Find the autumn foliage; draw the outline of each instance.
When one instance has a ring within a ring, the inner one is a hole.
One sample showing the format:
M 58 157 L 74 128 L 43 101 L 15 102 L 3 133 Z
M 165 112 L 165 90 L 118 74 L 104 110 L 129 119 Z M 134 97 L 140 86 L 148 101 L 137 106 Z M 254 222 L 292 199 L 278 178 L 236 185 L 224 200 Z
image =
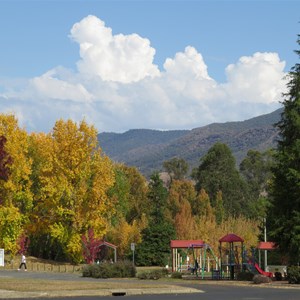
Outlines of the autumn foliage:
M 217 190 L 212 199 L 204 188 L 197 190 L 194 182 L 175 175 L 168 186 L 164 186 L 157 172 L 149 182 L 136 168 L 114 163 L 102 151 L 98 143 L 96 129 L 84 121 L 77 123 L 70 120 L 58 120 L 50 133 L 28 133 L 19 127 L 17 119 L 12 115 L 0 115 L 0 247 L 13 256 L 20 251 L 39 257 L 76 263 L 82 262 L 93 263 L 99 253 L 99 245 L 104 236 L 117 246 L 119 258 L 131 258 L 130 244 L 135 243 L 137 250 L 137 263 L 162 263 L 167 260 L 170 239 L 201 239 L 210 244 L 217 253 L 218 239 L 229 232 L 233 232 L 244 237 L 247 246 L 256 246 L 259 231 L 258 222 L 241 215 L 234 217 L 225 213 L 222 190 Z

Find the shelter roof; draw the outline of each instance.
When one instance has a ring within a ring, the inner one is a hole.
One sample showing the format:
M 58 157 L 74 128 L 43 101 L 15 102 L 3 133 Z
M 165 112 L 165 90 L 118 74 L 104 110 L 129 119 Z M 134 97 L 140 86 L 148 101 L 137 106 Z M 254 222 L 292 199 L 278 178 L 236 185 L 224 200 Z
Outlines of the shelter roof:
M 244 242 L 244 240 L 240 237 L 232 233 L 228 234 L 222 237 L 219 241 L 220 243 L 225 242 L 229 243 L 238 242 Z
M 170 244 L 171 246 L 171 248 L 188 248 L 193 246 L 195 248 L 202 248 L 204 244 L 203 240 L 171 240 Z
M 278 246 L 273 242 L 259 242 L 258 247 L 257 245 L 257 249 L 262 250 L 274 250 L 278 248 Z
M 117 246 L 106 241 L 102 240 L 100 244 L 99 243 L 99 247 L 103 246 L 104 245 L 108 247 L 116 249 L 117 247 Z

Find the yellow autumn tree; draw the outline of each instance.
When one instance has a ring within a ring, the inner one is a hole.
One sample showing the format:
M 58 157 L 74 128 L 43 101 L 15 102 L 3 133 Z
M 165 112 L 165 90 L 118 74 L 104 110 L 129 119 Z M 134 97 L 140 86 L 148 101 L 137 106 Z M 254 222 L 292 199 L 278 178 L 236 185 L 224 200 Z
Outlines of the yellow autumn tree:
M 10 252 L 12 256 L 15 255 L 18 250 L 17 240 L 24 232 L 29 221 L 29 217 L 32 207 L 33 196 L 31 190 L 31 181 L 30 177 L 31 173 L 31 160 L 28 153 L 28 136 L 25 130 L 19 127 L 17 118 L 13 115 L 8 115 L 0 114 L 0 136 L 5 138 L 4 150 L 10 158 L 10 162 L 7 166 L 7 172 L 8 176 L 0 179 L 0 247 L 5 248 L 5 251 Z
M 30 178 L 32 161 L 28 154 L 28 137 L 27 132 L 19 127 L 18 121 L 14 115 L 6 115 L 0 114 L 0 136 L 4 136 L 6 139 L 5 150 L 10 155 L 12 162 L 9 166 L 10 174 L 7 180 L 2 180 L 0 186 L 0 196 L 4 206 L 16 206 L 24 216 L 31 210 L 33 196 L 31 192 L 31 182 Z
M 35 134 L 31 135 L 32 154 L 34 159 L 33 166 L 33 173 L 35 180 L 35 206 L 33 220 L 38 224 L 37 230 L 40 237 L 49 236 L 52 244 L 56 245 L 57 252 L 61 252 L 61 258 L 67 258 L 73 261 L 81 261 L 81 235 L 86 233 L 89 228 L 93 228 L 95 236 L 102 237 L 107 231 L 110 219 L 114 212 L 114 204 L 107 195 L 108 190 L 114 183 L 114 175 L 112 163 L 109 158 L 102 154 L 101 149 L 98 144 L 96 129 L 83 121 L 78 124 L 70 120 L 66 121 L 58 120 L 55 125 L 52 132 L 47 135 L 43 134 Z
M 110 241 L 118 247 L 118 257 L 125 258 L 132 254 L 130 247 L 131 243 L 139 244 L 142 242 L 142 238 L 141 231 L 148 225 L 147 219 L 144 214 L 141 219 L 132 220 L 134 221 L 131 224 L 126 221 L 124 217 L 119 221 L 118 225 L 111 229 L 108 235 Z
M 196 196 L 196 194 L 193 183 L 191 181 L 187 180 L 172 180 L 172 182 L 169 189 L 168 198 L 168 204 L 169 210 L 171 213 L 171 218 L 174 219 L 174 217 L 181 211 L 181 207 L 187 200 L 190 204 L 193 203 Z

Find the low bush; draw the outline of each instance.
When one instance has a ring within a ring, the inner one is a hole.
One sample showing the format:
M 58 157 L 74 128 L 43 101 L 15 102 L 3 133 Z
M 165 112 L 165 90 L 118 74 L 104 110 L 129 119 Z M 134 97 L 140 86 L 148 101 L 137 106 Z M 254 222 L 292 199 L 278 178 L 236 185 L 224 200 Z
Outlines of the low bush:
M 266 276 L 258 274 L 259 275 L 255 275 L 253 278 L 253 282 L 256 284 L 270 283 L 272 280 L 272 279 Z
M 153 280 L 157 280 L 163 277 L 164 276 L 162 270 L 153 270 L 151 271 L 147 271 L 139 273 L 137 277 L 140 279 L 144 279 L 142 280 L 148 279 Z
M 289 283 L 292 284 L 300 284 L 300 267 L 298 266 L 291 266 L 287 268 L 287 278 Z
M 174 272 L 171 274 L 171 278 L 176 279 L 182 279 L 182 274 L 179 272 Z
M 237 274 L 237 280 L 242 281 L 252 281 L 254 276 L 254 274 L 250 272 L 244 271 Z
M 82 276 L 84 277 L 101 278 L 114 278 L 135 277 L 136 273 L 136 269 L 132 262 L 126 261 L 119 261 L 115 263 L 111 263 L 103 262 L 105 263 L 87 265 L 83 268 L 82 272 Z

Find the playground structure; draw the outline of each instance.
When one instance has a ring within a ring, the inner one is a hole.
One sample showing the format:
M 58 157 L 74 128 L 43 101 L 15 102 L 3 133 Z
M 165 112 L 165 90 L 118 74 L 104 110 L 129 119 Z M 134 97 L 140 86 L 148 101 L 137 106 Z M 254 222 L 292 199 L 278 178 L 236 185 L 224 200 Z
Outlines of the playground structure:
M 274 243 L 268 242 L 262 242 L 257 246 L 257 250 L 259 250 L 259 265 L 254 258 L 254 250 L 251 258 L 247 257 L 247 253 L 244 244 L 244 239 L 232 233 L 230 233 L 219 239 L 219 257 L 216 257 L 211 247 L 202 240 L 171 240 L 172 260 L 172 271 L 185 272 L 190 272 L 198 277 L 205 278 L 205 274 L 212 272 L 212 279 L 228 279 L 233 280 L 237 278 L 237 274 L 243 271 L 248 271 L 266 276 L 272 278 L 274 274 L 261 268 L 260 253 L 261 250 L 272 250 L 276 249 Z
M 224 236 L 219 240 L 219 248 L 221 263 L 221 277 L 226 276 L 228 278 L 229 273 L 229 279 L 233 280 L 235 278 L 235 274 L 243 270 L 244 258 L 244 240 L 240 237 L 236 235 L 231 233 Z M 227 246 L 221 246 L 225 244 Z
M 214 254 L 212 248 L 201 240 L 171 240 L 172 260 L 172 271 L 175 272 L 175 271 L 180 272 L 190 271 L 198 277 L 199 271 L 203 280 L 204 277 L 204 273 L 216 270 L 219 270 L 219 264 L 218 260 Z

